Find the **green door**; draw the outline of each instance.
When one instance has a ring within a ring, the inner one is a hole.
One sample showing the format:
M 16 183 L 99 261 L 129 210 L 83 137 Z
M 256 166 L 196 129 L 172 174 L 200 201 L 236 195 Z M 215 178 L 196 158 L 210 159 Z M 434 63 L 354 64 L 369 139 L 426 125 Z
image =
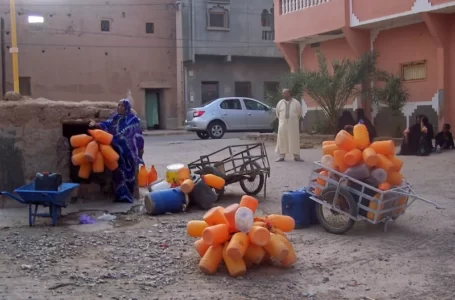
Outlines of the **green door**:
M 147 128 L 152 128 L 156 125 L 160 125 L 159 114 L 159 96 L 158 92 L 154 91 L 146 91 L 146 112 Z

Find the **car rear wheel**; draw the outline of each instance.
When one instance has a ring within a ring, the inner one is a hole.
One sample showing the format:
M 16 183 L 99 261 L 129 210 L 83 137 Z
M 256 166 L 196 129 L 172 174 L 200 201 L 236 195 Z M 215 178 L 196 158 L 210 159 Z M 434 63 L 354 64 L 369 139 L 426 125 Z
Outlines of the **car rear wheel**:
M 197 136 L 201 139 L 206 140 L 204 139 L 209 139 L 210 137 L 208 133 L 209 132 L 202 131 L 201 132 L 197 132 Z
M 208 127 L 208 132 L 209 136 L 213 139 L 220 139 L 224 136 L 225 132 L 225 127 L 223 123 L 218 121 L 213 121 L 215 122 L 210 123 Z

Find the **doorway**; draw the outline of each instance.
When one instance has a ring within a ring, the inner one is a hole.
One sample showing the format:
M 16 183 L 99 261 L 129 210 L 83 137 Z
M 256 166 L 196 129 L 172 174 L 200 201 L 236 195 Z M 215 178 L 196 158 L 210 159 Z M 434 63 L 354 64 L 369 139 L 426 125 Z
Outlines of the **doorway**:
M 216 99 L 219 97 L 219 83 L 217 82 L 210 82 L 205 81 L 201 82 L 201 97 L 202 103 L 203 105 Z
M 145 91 L 146 113 L 146 118 L 147 128 L 150 129 L 159 129 L 161 128 L 160 117 L 160 90 L 152 89 L 148 89 Z

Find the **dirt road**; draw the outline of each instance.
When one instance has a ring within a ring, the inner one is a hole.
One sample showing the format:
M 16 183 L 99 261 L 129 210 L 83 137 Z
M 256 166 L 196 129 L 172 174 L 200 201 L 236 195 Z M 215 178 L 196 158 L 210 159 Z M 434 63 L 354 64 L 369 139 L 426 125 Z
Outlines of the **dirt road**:
M 319 226 L 294 231 L 290 235 L 298 256 L 298 261 L 293 268 L 286 270 L 274 267 L 264 267 L 249 271 L 244 278 L 232 279 L 221 268 L 216 276 L 204 276 L 197 270 L 198 258 L 192 247 L 193 239 L 186 237 L 185 225 L 188 220 L 200 218 L 204 212 L 198 211 L 160 217 L 150 217 L 135 213 L 120 215 L 114 226 L 101 227 L 93 231 L 63 225 L 56 228 L 41 226 L 35 228 L 19 227 L 0 230 L 0 299 L 328 299 L 391 299 L 418 300 L 453 299 L 455 292 L 455 208 L 454 201 L 455 151 L 431 156 L 427 158 L 406 157 L 403 173 L 414 184 L 417 193 L 440 204 L 445 210 L 437 210 L 423 202 L 417 202 L 395 223 L 388 224 L 388 232 L 384 233 L 381 226 L 358 224 L 346 235 L 338 236 L 327 233 Z M 311 162 L 319 158 L 321 149 L 301 150 L 305 163 L 288 162 L 272 163 L 272 175 L 268 182 L 268 198 L 260 200 L 260 209 L 265 213 L 281 212 L 281 192 L 307 185 Z M 166 164 L 176 162 L 188 162 L 203 154 L 207 154 L 228 144 L 245 142 L 234 140 L 177 142 L 147 142 L 146 157 L 147 163 L 156 165 L 162 175 Z M 227 205 L 238 200 L 242 194 L 238 186 L 228 188 L 226 196 L 220 204 Z M 77 221 L 75 216 L 63 220 L 63 224 L 73 224 Z M 274 160 L 273 145 L 268 145 L 270 160 Z

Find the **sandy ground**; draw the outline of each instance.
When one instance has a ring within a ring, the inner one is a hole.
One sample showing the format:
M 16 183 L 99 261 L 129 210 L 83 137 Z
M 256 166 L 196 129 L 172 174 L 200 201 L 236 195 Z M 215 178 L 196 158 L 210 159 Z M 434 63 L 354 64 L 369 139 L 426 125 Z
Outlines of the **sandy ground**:
M 383 227 L 359 223 L 347 234 L 339 236 L 327 233 L 319 226 L 293 231 L 290 236 L 298 256 L 298 261 L 290 270 L 265 266 L 248 271 L 247 276 L 237 279 L 229 278 L 222 267 L 215 276 L 205 276 L 198 271 L 198 257 L 192 247 L 193 239 L 186 236 L 185 224 L 188 220 L 201 218 L 203 212 L 199 211 L 159 217 L 150 217 L 135 213 L 119 216 L 114 225 L 100 224 L 90 229 L 89 225 L 69 226 L 77 221 L 76 216 L 66 217 L 58 227 L 39 226 L 34 228 L 18 227 L 0 230 L 0 299 L 328 299 L 401 299 L 418 300 L 453 299 L 455 294 L 455 211 L 454 198 L 455 152 L 448 152 L 424 158 L 405 157 L 403 173 L 414 186 L 417 193 L 423 197 L 436 202 L 446 209 L 438 210 L 424 202 L 416 202 L 394 223 L 390 223 L 387 232 L 383 232 Z M 320 149 L 301 150 L 305 163 L 288 162 L 274 163 L 273 145 L 267 145 L 272 171 L 268 183 L 266 200 L 260 194 L 260 209 L 265 213 L 281 213 L 281 192 L 307 185 L 313 160 L 320 158 Z M 145 158 L 148 164 L 155 164 L 160 174 L 164 174 L 165 165 L 175 162 L 190 162 L 200 155 L 212 152 L 226 145 L 246 142 L 233 139 L 216 141 L 155 142 L 148 139 Z M 226 196 L 219 204 L 226 205 L 239 200 L 242 193 L 237 184 L 228 188 Z

